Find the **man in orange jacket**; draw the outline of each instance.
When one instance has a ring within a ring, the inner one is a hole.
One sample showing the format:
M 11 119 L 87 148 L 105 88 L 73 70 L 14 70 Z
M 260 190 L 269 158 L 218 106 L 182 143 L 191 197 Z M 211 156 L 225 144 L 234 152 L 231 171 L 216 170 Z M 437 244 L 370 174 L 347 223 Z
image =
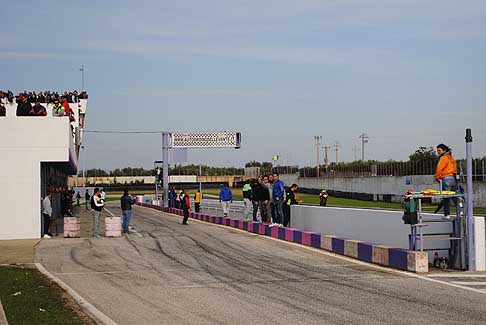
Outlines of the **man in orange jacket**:
M 441 183 L 441 189 L 449 191 L 457 191 L 457 184 L 456 180 L 457 168 L 456 162 L 452 155 L 450 148 L 443 144 L 439 144 L 437 147 L 437 152 L 439 156 L 439 161 L 436 169 L 435 178 L 436 181 Z M 451 220 L 455 218 L 450 215 L 450 203 L 453 201 L 450 199 L 444 199 L 444 219 Z

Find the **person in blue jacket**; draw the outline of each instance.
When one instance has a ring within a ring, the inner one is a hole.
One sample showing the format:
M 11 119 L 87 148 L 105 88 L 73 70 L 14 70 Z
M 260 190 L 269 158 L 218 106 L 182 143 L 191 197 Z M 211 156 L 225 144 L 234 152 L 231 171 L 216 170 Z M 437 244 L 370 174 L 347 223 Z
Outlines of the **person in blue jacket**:
M 279 175 L 278 173 L 274 173 L 273 175 L 274 179 L 273 192 L 273 197 L 275 206 L 275 210 L 276 224 L 272 224 L 275 226 L 282 226 L 282 225 L 284 221 L 284 216 L 283 207 L 285 196 L 285 190 L 284 183 L 279 179 Z
M 221 189 L 220 192 L 219 199 L 222 205 L 224 216 L 227 218 L 230 207 L 230 203 L 234 202 L 233 201 L 233 198 L 231 189 L 229 188 L 228 184 L 225 183 Z

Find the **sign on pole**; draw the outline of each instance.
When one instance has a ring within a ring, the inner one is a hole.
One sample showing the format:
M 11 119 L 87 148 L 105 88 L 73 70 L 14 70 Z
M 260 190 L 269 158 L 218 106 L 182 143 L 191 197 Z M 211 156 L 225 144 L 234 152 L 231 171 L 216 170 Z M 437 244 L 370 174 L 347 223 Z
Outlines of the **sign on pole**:
M 218 131 L 216 132 L 196 132 L 184 133 L 178 132 L 172 133 L 172 148 L 234 148 L 239 149 L 241 146 L 241 133 L 234 131 Z

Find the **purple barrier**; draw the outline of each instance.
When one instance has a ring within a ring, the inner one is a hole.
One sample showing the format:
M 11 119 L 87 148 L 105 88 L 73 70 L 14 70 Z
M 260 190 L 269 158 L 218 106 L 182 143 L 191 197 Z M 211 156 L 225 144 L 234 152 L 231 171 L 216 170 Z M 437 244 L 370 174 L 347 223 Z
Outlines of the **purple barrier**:
M 260 223 L 256 222 L 249 222 L 247 223 L 248 225 L 248 231 L 254 233 L 258 234 L 259 232 L 259 230 L 260 226 L 259 228 Z
M 360 242 L 359 244 L 358 242 L 358 259 L 369 262 L 371 263 L 373 259 L 372 260 L 372 256 L 373 244 L 364 242 Z
M 403 249 L 395 248 L 391 248 L 388 250 L 389 256 L 389 266 L 400 269 L 404 270 L 408 270 L 408 251 Z
M 344 255 L 344 239 L 334 237 L 336 238 L 332 238 L 332 251 L 339 254 Z

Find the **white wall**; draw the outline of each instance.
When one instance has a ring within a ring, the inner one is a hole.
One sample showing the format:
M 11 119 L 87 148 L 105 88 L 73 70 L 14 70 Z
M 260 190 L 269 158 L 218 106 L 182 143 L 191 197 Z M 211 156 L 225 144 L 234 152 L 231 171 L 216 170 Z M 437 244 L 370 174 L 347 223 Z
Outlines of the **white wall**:
M 408 235 L 410 232 L 410 225 L 404 225 L 402 219 L 403 211 L 393 211 L 328 207 L 324 207 L 297 205 L 291 207 L 291 226 L 303 230 L 317 232 L 328 235 L 334 235 L 343 238 L 358 240 L 400 248 L 408 249 Z M 451 223 L 435 223 L 423 231 L 425 232 L 448 232 L 452 231 Z M 449 247 L 449 241 L 427 241 L 423 248 L 434 247 Z M 428 214 L 423 214 L 426 219 L 440 219 L 440 215 Z
M 41 233 L 41 207 L 40 162 L 69 162 L 69 151 L 72 144 L 70 133 L 69 119 L 63 118 L 21 117 L 23 118 L 10 118 L 0 118 L 0 201 L 2 208 L 0 215 L 0 239 L 16 239 L 39 238 Z
M 295 183 L 304 188 L 325 189 L 344 192 L 359 193 L 363 193 L 379 195 L 391 194 L 396 196 L 397 202 L 403 194 L 409 189 L 416 191 L 420 191 L 426 189 L 439 189 L 438 183 L 434 181 L 434 175 L 417 175 L 411 176 L 411 184 L 406 184 L 406 177 L 402 176 L 380 176 L 358 177 L 310 178 L 301 178 L 296 174 L 279 175 L 285 184 L 288 185 Z M 474 206 L 486 207 L 486 182 L 473 182 L 473 194 L 474 192 L 473 202 Z M 463 184 L 464 190 L 467 187 Z

